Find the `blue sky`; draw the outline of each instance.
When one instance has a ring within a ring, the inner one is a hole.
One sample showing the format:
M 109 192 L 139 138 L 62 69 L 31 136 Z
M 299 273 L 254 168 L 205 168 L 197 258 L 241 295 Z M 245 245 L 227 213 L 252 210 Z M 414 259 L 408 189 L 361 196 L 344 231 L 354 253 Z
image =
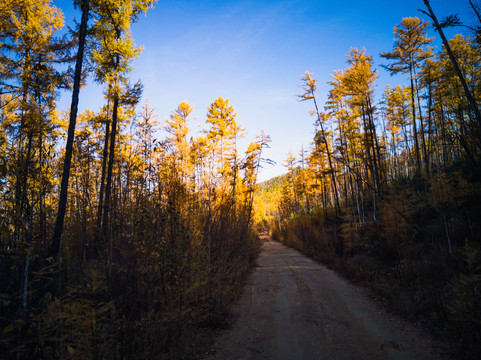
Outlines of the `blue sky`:
M 193 135 L 199 134 L 199 124 L 204 122 L 208 106 L 219 96 L 229 98 L 237 113 L 237 120 L 248 131 L 244 146 L 264 129 L 272 138 L 271 148 L 263 155 L 277 162 L 277 166 L 266 166 L 260 173 L 260 182 L 286 172 L 282 164 L 289 151 L 297 155 L 301 147 L 308 148 L 313 136 L 313 117 L 309 115 L 310 103 L 299 103 L 295 95 L 299 93 L 300 76 L 309 70 L 319 81 L 318 93 L 319 103 L 323 104 L 329 89 L 327 83 L 334 70 L 345 68 L 345 60 L 350 48 L 365 48 L 374 58 L 375 67 L 379 73 L 376 95 L 378 100 L 386 84 L 405 83 L 405 77 L 391 77 L 379 65 L 382 61 L 377 54 L 393 49 L 393 29 L 404 17 L 413 16 L 427 18 L 416 9 L 425 7 L 422 0 L 392 1 L 388 0 L 356 1 L 349 0 L 327 1 L 269 1 L 265 0 L 229 1 L 198 1 L 162 0 L 132 27 L 135 43 L 145 48 L 133 65 L 135 69 L 131 75 L 133 81 L 141 80 L 144 85 L 142 105 L 147 99 L 161 122 L 168 117 L 181 101 L 187 100 L 194 108 L 190 125 Z M 466 23 L 475 23 L 468 7 L 468 0 L 431 0 L 431 5 L 439 17 L 457 12 Z M 80 97 L 80 110 L 89 109 L 97 111 L 103 102 L 100 88 L 92 83 L 82 90 Z M 72 8 L 71 1 L 54 0 L 54 4 L 65 12 L 66 25 L 72 26 L 74 18 L 79 19 L 80 13 Z M 69 94 L 61 97 L 60 106 L 67 107 L 69 103 Z M 434 44 L 439 47 L 441 43 L 437 39 Z

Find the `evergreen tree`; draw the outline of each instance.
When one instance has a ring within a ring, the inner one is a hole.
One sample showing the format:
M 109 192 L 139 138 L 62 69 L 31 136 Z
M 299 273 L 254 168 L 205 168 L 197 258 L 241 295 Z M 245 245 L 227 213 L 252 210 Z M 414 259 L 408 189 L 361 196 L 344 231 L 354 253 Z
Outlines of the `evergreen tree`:
M 126 75 L 131 70 L 130 65 L 133 58 L 139 55 L 141 48 L 135 47 L 130 30 L 131 23 L 137 21 L 139 14 L 144 13 L 154 4 L 155 0 L 127 1 L 116 1 L 94 0 L 92 4 L 92 12 L 95 19 L 93 30 L 96 41 L 95 47 L 91 54 L 93 60 L 96 65 L 95 71 L 97 80 L 108 85 L 108 95 L 112 100 L 112 115 L 111 124 L 106 124 L 106 136 L 105 147 L 108 151 L 108 163 L 105 178 L 105 198 L 103 194 L 99 199 L 98 227 L 102 224 L 102 234 L 99 228 L 97 232 L 98 243 L 101 235 L 104 240 L 108 235 L 113 168 L 115 147 L 117 135 L 119 105 L 123 101 L 127 103 L 135 103 L 138 99 L 141 89 L 140 84 L 129 90 Z
M 417 70 L 422 66 L 422 62 L 432 56 L 432 50 L 424 47 L 434 40 L 428 37 L 426 28 L 430 23 L 415 17 L 411 17 L 402 19 L 401 23 L 394 28 L 394 48 L 392 52 L 381 53 L 380 56 L 394 62 L 390 65 L 382 65 L 393 74 L 402 73 L 409 73 L 411 93 L 412 123 L 414 133 L 416 166 L 418 175 L 421 173 L 421 160 L 416 111 L 416 94 L 418 93 L 417 80 Z M 424 136 L 423 123 L 421 114 L 419 114 L 423 151 L 423 155 L 426 173 L 430 172 Z
M 297 95 L 300 101 L 313 100 L 315 108 L 315 110 L 311 113 L 316 116 L 316 124 L 319 128 L 316 133 L 316 137 L 320 140 L 327 154 L 332 183 L 334 188 L 334 195 L 336 207 L 336 212 L 340 215 L 340 207 L 337 183 L 335 174 L 333 154 L 328 139 L 328 133 L 325 124 L 327 117 L 323 114 L 320 113 L 315 96 L 315 92 L 317 89 L 317 80 L 311 76 L 310 72 L 306 72 L 306 74 L 300 78 L 304 83 L 302 86 L 305 94 Z

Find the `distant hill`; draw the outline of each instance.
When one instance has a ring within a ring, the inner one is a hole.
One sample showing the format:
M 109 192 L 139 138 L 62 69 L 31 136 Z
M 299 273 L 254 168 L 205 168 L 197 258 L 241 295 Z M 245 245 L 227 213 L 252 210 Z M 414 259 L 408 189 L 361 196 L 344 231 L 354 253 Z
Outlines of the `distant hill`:
M 258 223 L 268 221 L 277 213 L 277 209 L 279 202 L 281 194 L 281 190 L 286 178 L 286 174 L 277 176 L 268 180 L 258 184 L 256 190 L 254 197 L 254 205 L 256 213 L 256 220 Z
M 282 174 L 284 175 L 277 176 L 265 181 L 258 184 L 257 183 L 257 188 L 258 190 L 266 188 L 273 186 L 275 187 L 281 185 L 285 180 L 286 174 Z

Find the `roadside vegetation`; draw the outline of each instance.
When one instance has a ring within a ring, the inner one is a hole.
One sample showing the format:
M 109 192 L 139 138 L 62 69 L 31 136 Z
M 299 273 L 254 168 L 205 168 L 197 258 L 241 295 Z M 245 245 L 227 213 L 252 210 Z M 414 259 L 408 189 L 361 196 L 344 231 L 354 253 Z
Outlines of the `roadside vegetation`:
M 387 86 L 378 100 L 373 96 L 377 75 L 372 58 L 365 50 L 352 49 L 347 56 L 346 69 L 333 71 L 328 99 L 322 109 L 317 101 L 317 81 L 308 71 L 302 78 L 302 91 L 298 100 L 311 102 L 316 131 L 311 148 L 295 156 L 291 153 L 286 161 L 287 174 L 274 182 L 260 186 L 257 201 L 273 237 L 332 267 L 348 277 L 369 287 L 393 310 L 421 323 L 437 335 L 451 344 L 450 355 L 459 358 L 480 358 L 479 345 L 481 338 L 481 206 L 481 121 L 477 101 L 480 97 L 480 50 L 479 23 L 472 28 L 472 36 L 456 35 L 448 41 L 436 53 L 430 45 L 434 39 L 427 36 L 428 25 L 434 22 L 440 35 L 446 27 L 462 24 L 455 15 L 437 21 L 426 0 L 426 21 L 415 17 L 405 18 L 394 28 L 394 49 L 381 55 L 385 60 L 382 66 L 392 73 L 405 74 L 408 85 Z M 473 11 L 479 9 L 470 1 Z
M 143 84 L 130 82 L 131 61 L 141 53 L 133 40 L 129 26 L 154 5 L 153 0 L 119 1 L 84 0 L 76 3 L 83 16 L 76 33 L 58 39 L 56 32 L 64 26 L 62 12 L 48 0 L 4 0 L 0 5 L 0 329 L 0 357 L 14 359 L 167 359 L 194 358 L 205 352 L 213 329 L 224 326 L 227 308 L 239 294 L 243 280 L 252 267 L 259 250 L 259 240 L 252 226 L 253 194 L 262 151 L 270 139 L 263 133 L 240 155 L 237 140 L 246 133 L 237 122 L 234 108 L 227 98 L 217 97 L 208 108 L 202 135 L 190 134 L 188 125 L 193 107 L 184 100 L 162 124 L 148 104 L 140 105 Z M 90 77 L 104 86 L 105 105 L 97 111 L 87 110 L 77 115 L 80 85 Z M 72 89 L 72 108 L 68 113 L 60 113 L 55 105 L 61 89 Z

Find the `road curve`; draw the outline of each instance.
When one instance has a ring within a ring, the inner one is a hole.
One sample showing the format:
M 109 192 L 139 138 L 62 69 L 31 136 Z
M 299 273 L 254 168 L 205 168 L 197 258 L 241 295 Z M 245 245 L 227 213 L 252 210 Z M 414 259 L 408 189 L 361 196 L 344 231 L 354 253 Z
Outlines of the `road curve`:
M 428 337 L 422 334 L 411 326 L 380 309 L 368 299 L 360 288 L 351 284 L 324 266 L 309 259 L 295 250 L 286 247 L 277 242 L 267 241 L 263 245 L 263 250 L 258 260 L 258 267 L 250 277 L 244 294 L 234 310 L 238 317 L 233 327 L 220 334 L 209 359 L 272 359 L 276 360 L 319 359 L 424 359 L 433 359 L 438 358 Z

